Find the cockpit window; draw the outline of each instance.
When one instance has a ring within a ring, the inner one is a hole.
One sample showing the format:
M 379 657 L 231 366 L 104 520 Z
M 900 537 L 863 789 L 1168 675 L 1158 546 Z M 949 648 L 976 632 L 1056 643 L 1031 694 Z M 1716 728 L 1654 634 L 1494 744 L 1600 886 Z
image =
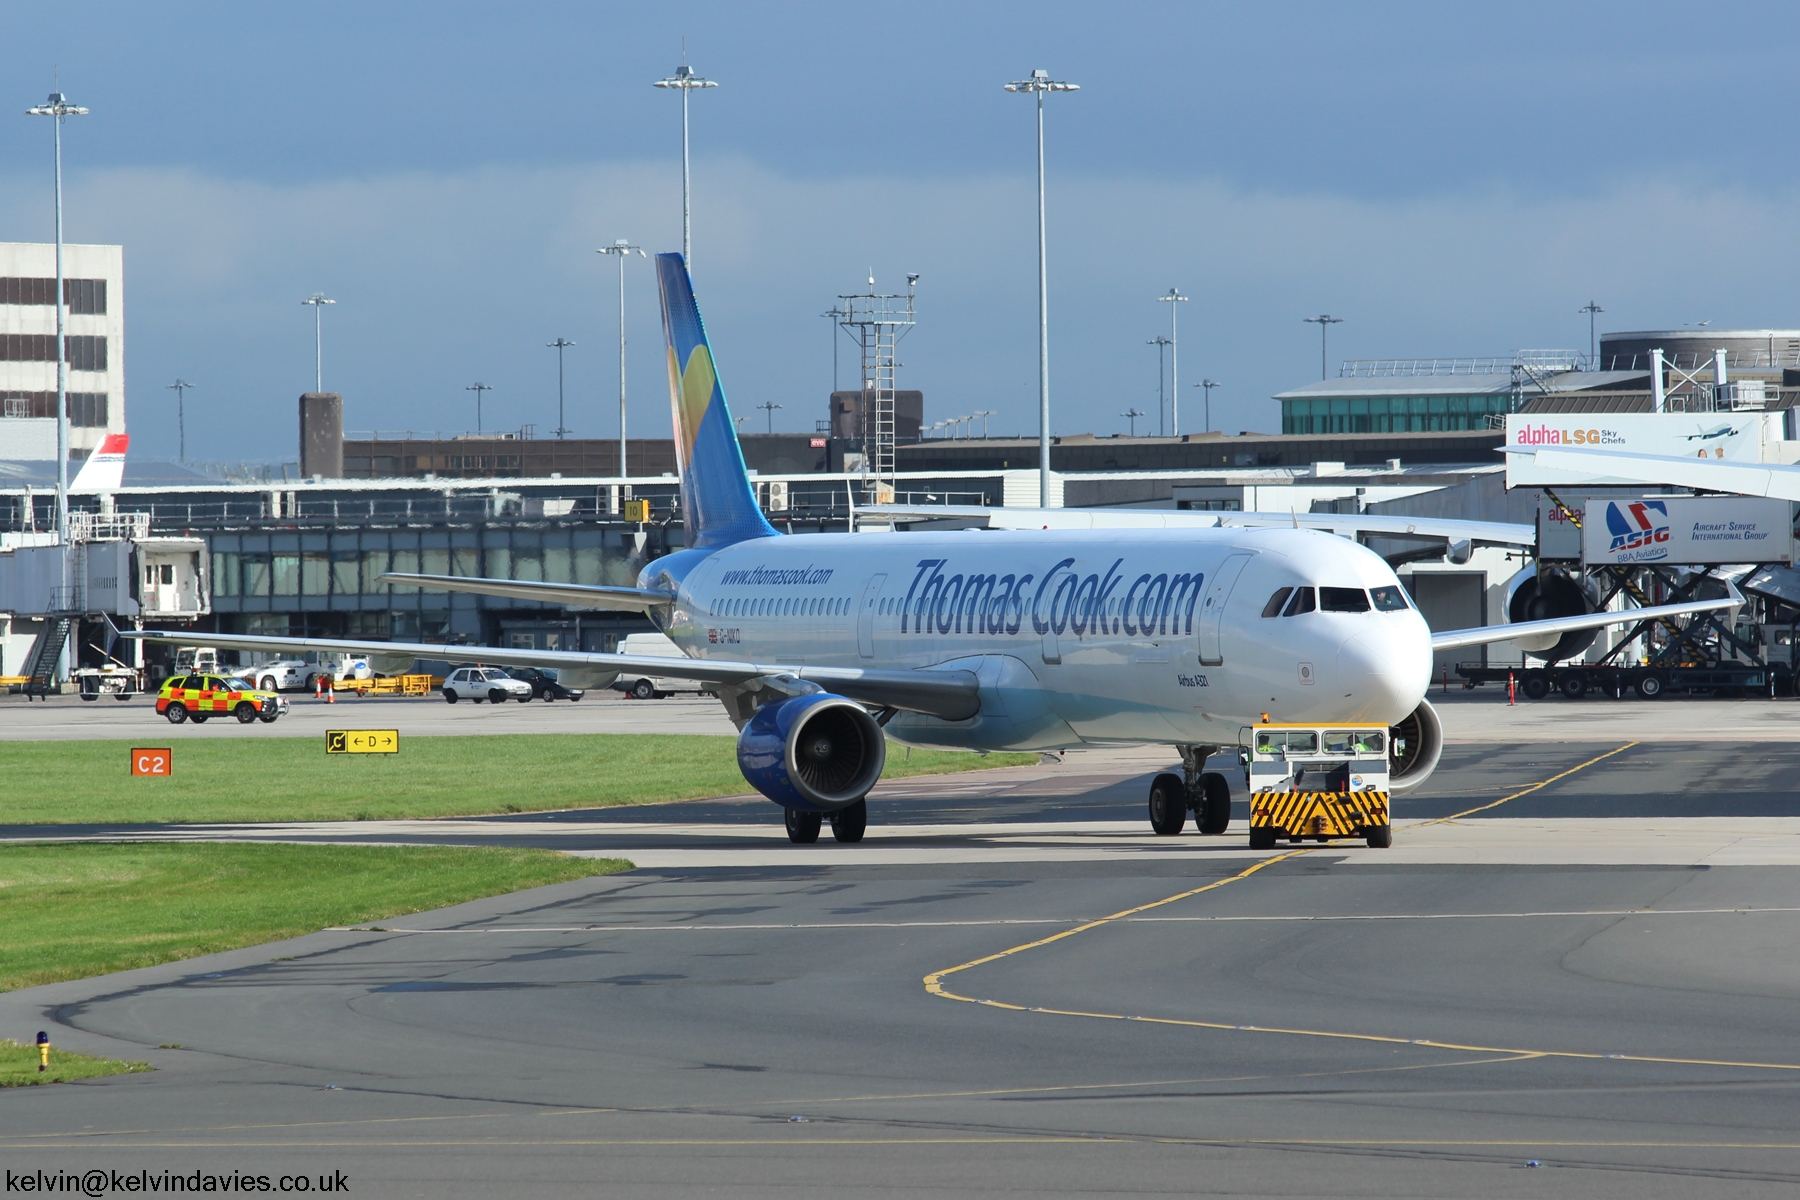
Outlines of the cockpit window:
M 1262 617 L 1269 618 L 1278 616 L 1294 589 L 1290 587 L 1282 587 L 1273 594 L 1262 611 Z
M 1333 612 L 1365 612 L 1370 610 L 1370 601 L 1367 593 L 1362 588 L 1328 587 L 1320 587 L 1320 606 L 1322 611 Z
M 1381 612 L 1405 610 L 1408 606 L 1404 590 L 1398 586 L 1384 586 L 1371 589 L 1375 608 Z
M 1293 598 L 1282 614 L 1289 617 L 1302 613 L 1315 611 L 1315 589 L 1311 587 L 1300 587 L 1295 589 Z

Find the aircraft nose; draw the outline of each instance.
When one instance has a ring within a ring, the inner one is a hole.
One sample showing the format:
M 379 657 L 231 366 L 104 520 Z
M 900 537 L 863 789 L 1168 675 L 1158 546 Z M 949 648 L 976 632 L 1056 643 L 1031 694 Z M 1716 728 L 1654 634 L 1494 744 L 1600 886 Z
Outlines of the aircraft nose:
M 1397 721 L 1415 709 L 1429 687 L 1432 662 L 1429 636 L 1408 628 L 1379 634 L 1363 633 L 1346 639 L 1338 653 L 1338 681 L 1356 703 L 1359 719 Z

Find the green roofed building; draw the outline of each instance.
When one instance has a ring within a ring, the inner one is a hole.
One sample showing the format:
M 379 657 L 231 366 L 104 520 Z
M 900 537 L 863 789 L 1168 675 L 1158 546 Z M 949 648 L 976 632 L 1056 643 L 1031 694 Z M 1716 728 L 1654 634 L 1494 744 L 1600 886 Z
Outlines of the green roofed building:
M 1276 395 L 1282 407 L 1282 434 L 1290 435 L 1447 432 L 1486 429 L 1535 398 L 1596 391 L 1611 392 L 1649 388 L 1649 370 L 1598 371 L 1582 369 L 1586 356 L 1564 351 L 1522 351 L 1513 357 L 1405 360 L 1352 360 L 1342 363 L 1339 376 Z

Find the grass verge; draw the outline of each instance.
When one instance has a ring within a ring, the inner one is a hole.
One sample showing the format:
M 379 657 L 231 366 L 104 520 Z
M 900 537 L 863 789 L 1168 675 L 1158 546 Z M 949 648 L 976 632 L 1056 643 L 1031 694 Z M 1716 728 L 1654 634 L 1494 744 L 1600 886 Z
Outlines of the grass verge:
M 739 794 L 749 790 L 737 768 L 733 737 L 671 734 L 530 734 L 408 738 L 396 755 L 326 755 L 323 738 L 185 739 L 173 742 L 173 775 L 163 778 L 128 775 L 130 748 L 170 745 L 151 732 L 136 741 L 0 741 L 0 776 L 7 780 L 0 802 L 0 824 L 154 822 L 217 822 L 423 818 L 646 803 Z M 1036 755 L 931 751 L 891 747 L 884 778 L 1030 764 Z
M 91 843 L 0 847 L 0 991 L 146 966 L 297 936 L 329 926 L 362 923 L 543 885 L 630 869 L 622 860 L 583 858 L 530 849 L 219 844 Z
M 50 1067 L 47 1071 L 39 1072 L 39 1051 L 35 1044 L 26 1044 L 10 1039 L 0 1039 L 0 1088 L 65 1082 L 116 1074 L 151 1070 L 147 1063 L 93 1057 L 52 1047 Z

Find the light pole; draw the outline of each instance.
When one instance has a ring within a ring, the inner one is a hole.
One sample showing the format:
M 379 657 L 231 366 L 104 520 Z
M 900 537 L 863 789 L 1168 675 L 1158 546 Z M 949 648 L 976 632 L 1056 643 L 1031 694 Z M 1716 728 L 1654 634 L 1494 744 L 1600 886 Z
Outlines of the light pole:
M 684 61 L 675 74 L 655 83 L 654 87 L 680 90 L 682 105 L 682 174 L 683 196 L 683 258 L 691 269 L 689 159 L 689 125 L 688 102 L 689 94 L 693 89 L 717 87 L 717 83 L 694 74 L 686 63 L 684 50 Z
M 1333 317 L 1328 314 L 1322 314 L 1317 317 L 1304 318 L 1304 322 L 1320 324 L 1321 331 L 1321 381 L 1325 380 L 1327 376 L 1327 362 L 1326 339 L 1329 325 L 1335 323 L 1343 323 L 1343 319 Z
M 326 298 L 322 293 L 316 293 L 300 303 L 314 307 L 315 311 L 315 393 L 322 393 L 322 306 L 336 304 L 335 300 Z
M 1204 395 L 1206 431 L 1211 432 L 1210 409 L 1210 393 L 1212 389 L 1223 385 L 1219 382 L 1206 379 L 1200 383 L 1193 385 L 1204 389 Z
M 762 404 L 755 407 L 762 409 L 767 413 L 768 427 L 768 432 L 772 434 L 772 430 L 773 411 L 783 408 L 780 404 L 771 401 L 767 401 Z
M 1179 402 L 1177 312 L 1179 303 L 1187 302 L 1188 298 L 1180 293 L 1178 288 L 1172 287 L 1167 294 L 1159 297 L 1159 302 L 1171 303 L 1170 373 L 1171 415 L 1172 436 L 1180 438 Z
M 483 392 L 487 390 L 494 390 L 491 386 L 481 382 L 477 382 L 464 389 L 475 392 L 477 403 L 477 434 L 482 433 L 481 401 Z
M 1595 315 L 1606 310 L 1590 299 L 1590 302 L 1578 311 L 1590 315 L 1590 369 L 1598 369 L 1596 340 L 1595 339 Z
M 617 256 L 619 268 L 619 390 L 620 440 L 618 474 L 623 479 L 627 474 L 626 429 L 626 349 L 625 314 L 625 263 L 630 254 L 634 252 L 641 258 L 647 257 L 642 249 L 622 238 L 616 240 L 611 246 L 599 248 L 598 253 Z
M 1164 356 L 1166 347 L 1171 345 L 1171 339 L 1159 335 L 1146 343 L 1157 347 L 1159 372 L 1158 381 L 1159 405 L 1159 435 L 1166 436 L 1166 408 Z
M 55 92 L 49 94 L 46 102 L 27 110 L 27 114 L 53 117 L 54 140 L 55 312 L 57 378 L 57 434 L 58 480 L 57 505 L 59 542 L 66 547 L 69 534 L 68 471 L 67 354 L 65 327 L 66 304 L 63 255 L 64 243 L 63 228 L 61 136 L 63 120 L 68 115 L 88 115 L 88 108 L 69 104 L 63 94 Z M 67 588 L 69 581 L 65 578 L 62 585 Z
M 993 410 L 979 410 L 971 416 L 978 416 L 982 418 L 983 422 L 983 441 L 988 440 L 989 435 L 988 430 L 988 418 L 997 413 Z
M 1135 417 L 1147 415 L 1141 411 L 1133 407 L 1119 415 L 1126 416 L 1130 424 L 1130 432 L 1129 436 L 1135 438 Z
M 555 434 L 558 439 L 562 440 L 568 431 L 564 417 L 564 350 L 577 344 L 560 336 L 553 342 L 545 345 L 558 350 L 558 375 L 559 421 Z
M 178 391 L 178 405 L 179 461 L 185 464 L 185 439 L 184 396 L 185 390 L 194 386 L 179 378 L 166 388 Z
M 1035 97 L 1037 114 L 1037 152 L 1040 346 L 1039 351 L 1040 385 L 1039 407 L 1040 425 L 1039 443 L 1040 459 L 1040 507 L 1050 507 L 1051 490 L 1047 318 L 1047 272 L 1045 210 L 1044 97 L 1046 93 L 1080 90 L 1077 84 L 1050 80 L 1045 70 L 1034 70 L 1030 79 L 1005 84 L 1005 91 L 1031 94 Z
M 832 389 L 834 393 L 838 390 L 839 374 L 839 344 L 838 339 L 841 333 L 841 329 L 838 323 L 844 317 L 849 314 L 835 305 L 832 309 L 819 316 L 832 321 L 833 353 L 833 380 Z

